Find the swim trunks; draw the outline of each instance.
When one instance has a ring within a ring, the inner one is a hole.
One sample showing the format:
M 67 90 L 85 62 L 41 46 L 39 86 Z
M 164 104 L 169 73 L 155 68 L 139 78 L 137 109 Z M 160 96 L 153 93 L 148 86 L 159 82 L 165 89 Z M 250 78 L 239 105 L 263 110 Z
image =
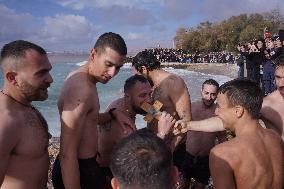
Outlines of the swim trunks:
M 81 189 L 102 189 L 104 180 L 103 175 L 99 166 L 96 160 L 96 155 L 95 157 L 86 159 L 80 159 L 78 160 L 79 164 L 80 174 L 80 183 Z M 65 189 L 62 178 L 60 162 L 58 156 L 57 156 L 56 160 L 55 160 L 52 172 L 52 180 L 54 188 L 55 189 Z
M 198 156 L 194 156 L 186 152 L 181 172 L 183 177 L 188 180 L 193 177 L 196 181 L 205 185 L 207 185 L 210 176 L 209 163 L 209 156 L 200 157 Z

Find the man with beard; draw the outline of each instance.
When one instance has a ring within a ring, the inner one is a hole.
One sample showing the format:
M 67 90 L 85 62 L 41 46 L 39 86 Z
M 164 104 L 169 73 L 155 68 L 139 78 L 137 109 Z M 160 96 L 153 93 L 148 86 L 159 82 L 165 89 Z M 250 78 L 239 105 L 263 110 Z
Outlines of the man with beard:
M 97 128 L 99 117 L 99 101 L 98 92 L 96 86 L 98 82 L 105 84 L 116 75 L 123 65 L 127 50 L 126 44 L 121 36 L 114 33 L 110 32 L 104 34 L 99 37 L 94 47 L 90 53 L 88 62 L 68 75 L 65 81 L 58 101 L 58 105 L 61 121 L 60 153 L 54 164 L 53 173 L 53 183 L 55 189 L 59 188 L 76 189 L 80 188 L 85 189 L 101 188 L 101 175 L 96 158 L 98 150 L 98 137 Z M 111 114 L 107 113 L 102 115 L 106 120 L 110 119 Z
M 209 155 L 210 151 L 215 145 L 217 138 L 218 142 L 222 142 L 226 140 L 226 132 L 210 132 L 212 133 L 193 131 L 187 131 L 186 149 L 186 153 L 182 168 L 182 174 L 184 182 L 184 188 L 189 188 L 190 178 L 194 178 L 196 182 L 196 188 L 203 188 L 207 185 L 210 176 L 209 163 Z M 216 81 L 212 79 L 208 79 L 202 84 L 201 95 L 202 99 L 201 101 L 193 102 L 191 106 L 192 110 L 192 120 L 196 121 L 208 118 L 214 116 L 216 106 L 215 101 L 216 100 L 219 87 L 219 85 Z
M 152 90 L 151 86 L 149 82 L 144 76 L 140 75 L 133 75 L 125 81 L 124 88 L 124 97 L 120 98 L 116 100 L 110 104 L 106 111 L 111 112 L 116 109 L 125 115 L 130 120 L 127 122 L 132 123 L 132 128 L 136 128 L 135 123 L 136 118 L 136 114 L 145 114 L 146 112 L 139 107 L 145 102 L 149 103 L 151 99 Z M 115 119 L 110 120 L 112 121 L 105 125 L 99 125 L 99 129 L 98 138 L 99 136 L 98 150 L 99 154 L 97 158 L 98 162 L 103 168 L 105 174 L 106 180 L 106 184 L 110 188 L 110 183 L 112 176 L 109 168 L 110 160 L 110 156 L 112 152 L 114 146 L 123 138 L 124 138 L 133 132 L 135 130 L 129 129 L 125 132 L 120 124 L 122 124 Z M 175 120 L 168 114 L 162 113 L 158 126 L 158 132 L 157 134 L 162 140 L 169 131 Z M 100 124 L 100 119 L 98 123 Z
M 0 109 L 1 113 L 0 117 L 1 121 L 0 126 L 0 189 L 42 189 L 46 188 L 48 174 L 49 158 L 47 149 L 49 136 L 47 123 L 38 110 L 31 105 L 31 101 L 45 101 L 48 97 L 48 88 L 53 81 L 49 72 L 52 67 L 44 49 L 32 43 L 26 41 L 18 40 L 7 44 L 2 48 L 1 55 L 1 64 L 4 81 L 4 85 L 0 95 Z
M 171 115 L 177 120 L 181 120 L 188 121 L 191 119 L 190 102 L 190 98 L 188 90 L 184 80 L 180 77 L 174 74 L 168 72 L 162 69 L 160 63 L 152 53 L 147 50 L 140 52 L 133 58 L 132 65 L 135 72 L 144 76 L 149 80 L 153 87 L 152 101 L 159 100 L 163 105 L 161 110 L 167 112 Z M 185 153 L 185 140 L 181 141 L 183 137 L 184 140 L 186 135 L 177 137 L 169 136 L 167 137 L 166 141 L 174 152 L 173 157 L 175 165 L 180 169 L 182 164 Z M 158 121 L 154 120 L 147 125 L 154 133 L 157 133 L 157 122 Z

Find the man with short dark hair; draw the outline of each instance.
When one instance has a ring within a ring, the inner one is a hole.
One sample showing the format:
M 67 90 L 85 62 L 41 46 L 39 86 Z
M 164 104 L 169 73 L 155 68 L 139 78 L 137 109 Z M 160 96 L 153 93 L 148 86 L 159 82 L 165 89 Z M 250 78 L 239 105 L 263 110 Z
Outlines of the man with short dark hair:
M 154 134 L 146 129 L 143 129 L 136 132 L 125 138 L 117 145 L 112 154 L 111 163 L 111 169 L 114 176 L 112 180 L 112 187 L 115 189 L 170 189 L 174 188 L 174 185 L 178 185 L 178 173 L 177 169 L 173 166 L 172 161 L 172 154 L 170 148 L 159 138 Z
M 4 81 L 4 85 L 0 95 L 0 109 L 1 113 L 0 118 L 0 187 L 2 189 L 45 189 L 46 187 L 48 176 L 49 158 L 47 149 L 49 136 L 47 122 L 37 109 L 31 105 L 31 101 L 45 101 L 48 97 L 48 88 L 53 81 L 49 72 L 52 67 L 49 61 L 45 50 L 37 45 L 27 41 L 19 40 L 7 44 L 2 48 L 1 55 L 1 64 Z
M 191 120 L 190 101 L 190 96 L 186 84 L 182 78 L 174 74 L 168 72 L 162 69 L 160 63 L 156 58 L 151 52 L 144 50 L 146 51 L 139 52 L 133 59 L 132 65 L 134 69 L 137 73 L 141 74 L 147 78 L 153 87 L 153 93 L 152 97 L 153 101 L 158 100 L 163 104 L 161 111 L 165 111 L 173 116 L 177 120 L 181 119 L 187 121 Z M 185 136 L 180 137 L 170 137 L 166 140 L 174 151 L 174 156 L 173 154 L 175 164 L 180 169 L 182 164 L 185 153 L 185 141 L 179 142 L 183 139 L 181 138 L 185 139 Z M 157 122 L 158 121 L 154 120 L 147 125 L 153 132 L 157 133 Z
M 197 122 L 187 123 L 187 129 L 190 129 L 206 131 L 221 130 L 225 128 L 235 132 L 236 137 L 227 142 L 218 145 L 211 150 L 210 155 L 210 170 L 215 188 L 271 188 L 280 189 L 283 185 L 283 163 L 284 159 L 283 154 L 283 142 L 277 133 L 271 130 L 261 127 L 258 120 L 260 111 L 262 107 L 262 96 L 261 89 L 254 82 L 247 80 L 232 80 L 221 86 L 217 99 L 216 117 Z M 175 133 L 178 133 L 177 130 L 184 130 L 185 125 L 181 126 L 184 122 L 176 122 L 175 129 Z
M 281 189 L 283 185 L 283 163 L 284 159 L 283 154 L 282 140 L 274 131 L 263 128 L 259 123 L 258 119 L 263 100 L 261 89 L 254 82 L 247 80 L 232 80 L 222 85 L 219 90 L 217 101 L 216 115 L 222 120 L 223 125 L 225 128 L 235 132 L 236 137 L 227 142 L 218 145 L 211 150 L 210 155 L 210 170 L 213 180 L 214 188 L 268 188 Z
M 127 53 L 127 47 L 122 37 L 116 33 L 109 32 L 104 34 L 99 37 L 94 47 L 90 53 L 88 62 L 68 75 L 61 92 L 58 102 L 58 108 L 60 113 L 61 123 L 61 141 L 59 158 L 54 162 L 53 177 L 53 183 L 55 188 L 79 189 L 80 188 L 85 189 L 102 188 L 101 173 L 96 158 L 98 150 L 98 139 L 97 126 L 99 118 L 99 100 L 96 85 L 99 82 L 105 84 L 116 75 L 123 65 L 124 59 Z M 115 111 L 114 112 L 102 114 L 100 119 L 110 120 Z

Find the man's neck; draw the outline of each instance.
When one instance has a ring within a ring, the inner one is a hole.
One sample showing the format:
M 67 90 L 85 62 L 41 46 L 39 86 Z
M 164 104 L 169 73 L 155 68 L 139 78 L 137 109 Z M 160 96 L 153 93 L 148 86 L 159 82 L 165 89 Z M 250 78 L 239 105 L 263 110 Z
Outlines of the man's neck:
M 79 68 L 78 71 L 81 72 L 86 73 L 87 75 L 88 80 L 92 83 L 96 84 L 98 82 L 96 78 L 94 77 L 94 73 L 91 72 L 92 68 L 91 70 L 91 66 L 92 66 L 90 62 L 87 63 Z
M 15 102 L 16 102 L 24 106 L 31 106 L 31 102 L 25 98 L 25 96 L 16 89 L 11 88 L 13 87 L 8 87 L 8 86 L 4 84 L 4 86 L 2 90 L 1 89 L 2 94 L 3 94 L 8 97 Z
M 235 127 L 235 132 L 236 136 L 241 136 L 248 132 L 254 131 L 258 127 L 260 126 L 258 121 L 257 119 L 247 118 L 245 119 L 239 120 L 238 123 L 235 124 L 234 129 Z
M 151 80 L 154 86 L 155 87 L 159 86 L 163 79 L 161 76 L 165 71 L 161 69 L 158 69 L 150 71 L 149 70 L 148 75 L 149 79 Z

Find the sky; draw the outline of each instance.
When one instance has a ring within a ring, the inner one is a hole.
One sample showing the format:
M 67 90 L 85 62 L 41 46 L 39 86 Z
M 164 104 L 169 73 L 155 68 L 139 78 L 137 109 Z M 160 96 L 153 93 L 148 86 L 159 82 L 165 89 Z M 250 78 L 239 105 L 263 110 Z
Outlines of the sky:
M 214 22 L 221 21 L 235 15 L 236 16 L 242 13 L 258 13 L 267 12 L 277 8 L 284 13 L 284 5 L 283 0 L 0 0 L 0 47 L 9 42 L 20 39 L 27 40 L 37 44 L 41 46 L 48 51 L 82 51 L 87 52 L 94 46 L 95 42 L 100 35 L 106 32 L 114 32 L 119 34 L 125 39 L 129 53 L 137 52 L 146 48 L 161 47 L 173 48 L 173 39 L 178 28 L 183 27 L 195 27 L 201 22 L 207 21 Z

